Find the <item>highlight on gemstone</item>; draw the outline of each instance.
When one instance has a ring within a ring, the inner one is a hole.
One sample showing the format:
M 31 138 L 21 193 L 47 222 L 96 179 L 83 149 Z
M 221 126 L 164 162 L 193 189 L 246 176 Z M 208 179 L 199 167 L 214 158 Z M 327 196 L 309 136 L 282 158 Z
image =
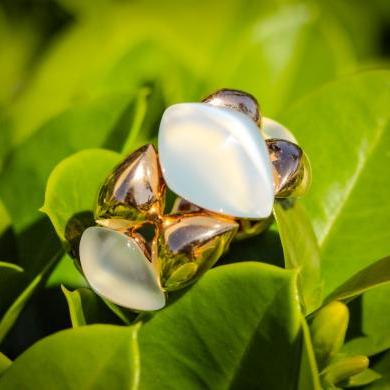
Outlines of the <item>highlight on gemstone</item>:
M 160 161 L 163 175 L 168 187 L 178 195 L 201 208 L 217 213 L 234 217 L 259 219 L 268 217 L 272 211 L 274 196 L 272 169 L 267 147 L 256 123 L 245 114 L 234 110 L 205 103 L 183 103 L 171 106 L 164 112 L 160 125 L 158 144 Z
M 142 250 L 136 240 L 120 232 L 102 227 L 90 227 L 84 231 L 80 244 L 80 260 L 82 269 L 92 289 L 99 295 L 121 306 L 135 310 L 148 311 L 157 310 L 165 306 L 165 295 L 160 286 L 158 275 L 156 270 Z

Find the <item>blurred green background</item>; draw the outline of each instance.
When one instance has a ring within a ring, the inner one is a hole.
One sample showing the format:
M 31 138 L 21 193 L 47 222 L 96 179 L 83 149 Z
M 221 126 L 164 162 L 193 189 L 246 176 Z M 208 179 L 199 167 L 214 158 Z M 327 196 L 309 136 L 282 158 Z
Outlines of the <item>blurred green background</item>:
M 333 80 L 367 69 L 388 67 L 390 51 L 390 2 L 385 0 L 251 1 L 236 0 L 214 1 L 118 1 L 101 0 L 15 1 L 0 1 L 0 259 L 22 265 L 29 279 L 34 277 L 61 246 L 49 221 L 38 210 L 43 204 L 46 181 L 53 167 L 64 158 L 81 149 L 99 147 L 121 151 L 125 142 L 129 150 L 155 138 L 161 113 L 166 106 L 176 102 L 197 101 L 217 88 L 227 87 L 242 89 L 253 94 L 259 99 L 263 114 L 276 119 L 304 96 Z M 61 292 L 41 291 L 27 308 L 10 335 L 5 351 L 12 358 L 41 336 L 69 325 L 67 310 Z M 72 287 L 82 284 L 69 261 L 63 261 L 49 281 L 49 285 L 65 284 Z M 64 310 L 53 311 L 63 304 Z M 34 326 L 23 327 L 26 322 Z

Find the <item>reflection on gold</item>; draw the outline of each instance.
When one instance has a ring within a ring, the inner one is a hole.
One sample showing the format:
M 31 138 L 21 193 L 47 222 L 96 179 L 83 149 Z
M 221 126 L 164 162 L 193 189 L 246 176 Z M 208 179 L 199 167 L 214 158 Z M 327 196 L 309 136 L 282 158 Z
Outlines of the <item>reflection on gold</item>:
M 202 209 L 198 206 L 178 196 L 175 200 L 171 212 L 172 214 L 179 213 L 187 213 L 201 211 Z
M 108 177 L 102 187 L 98 199 L 98 203 L 95 214 L 97 220 L 103 220 L 111 218 L 126 219 L 137 221 L 156 218 L 162 212 L 164 205 L 164 200 L 165 184 L 162 177 L 156 150 L 152 145 L 145 145 L 133 153 L 128 157 L 118 166 L 114 170 Z
M 213 265 L 228 248 L 231 241 L 238 229 L 238 224 L 230 219 L 221 217 L 211 216 L 205 213 L 189 213 L 191 214 L 173 215 L 165 216 L 162 221 L 160 233 L 158 239 L 158 251 L 160 266 L 160 276 L 162 287 L 167 291 L 175 290 L 183 287 L 194 281 Z
M 273 221 L 273 215 L 265 219 L 255 220 L 241 219 L 237 221 L 239 224 L 239 229 L 234 239 L 238 241 L 258 235 L 265 231 L 269 227 Z
M 257 101 L 255 97 L 245 92 L 239 90 L 229 89 L 220 89 L 203 99 L 202 102 L 211 104 L 217 106 L 230 108 L 243 113 L 247 115 L 257 123 L 260 123 L 260 117 L 259 106 Z
M 300 147 L 294 143 L 285 140 L 275 139 L 266 140 L 273 168 L 273 172 L 275 193 L 276 198 L 296 197 L 304 195 L 307 191 L 310 185 L 311 177 L 311 171 L 309 162 L 306 156 Z
M 182 288 L 195 281 L 218 260 L 227 249 L 233 239 L 239 240 L 260 234 L 272 223 L 273 217 L 261 220 L 240 219 L 207 211 L 180 197 L 176 199 L 170 215 L 164 215 L 165 191 L 166 186 L 162 176 L 156 149 L 151 145 L 145 145 L 126 158 L 107 178 L 100 191 L 95 215 L 97 224 L 124 233 L 134 239 L 146 257 L 154 266 L 159 285 L 165 292 Z M 273 170 L 275 197 L 280 198 L 301 196 L 307 191 L 311 178 L 310 165 L 306 156 L 297 144 L 279 139 L 266 139 Z M 248 115 L 259 125 L 260 119 L 258 103 L 254 97 L 241 91 L 222 89 L 202 100 L 213 105 L 232 108 Z

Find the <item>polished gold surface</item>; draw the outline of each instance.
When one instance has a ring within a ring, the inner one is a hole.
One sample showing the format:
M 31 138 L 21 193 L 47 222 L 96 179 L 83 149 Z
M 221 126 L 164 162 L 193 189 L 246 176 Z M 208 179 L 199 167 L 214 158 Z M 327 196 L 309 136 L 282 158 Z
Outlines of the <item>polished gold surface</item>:
M 266 141 L 269 152 L 273 168 L 273 172 L 275 193 L 275 197 L 279 198 L 294 197 L 302 196 L 309 189 L 311 178 L 311 173 L 309 161 L 300 147 L 294 143 L 285 140 L 275 139 L 270 139 Z
M 239 241 L 241 240 L 256 236 L 262 233 L 270 226 L 273 221 L 273 215 L 265 219 L 255 220 L 241 219 L 237 221 L 239 224 L 239 228 L 237 233 L 233 239 Z
M 113 218 L 137 221 L 157 218 L 162 211 L 164 206 L 164 197 L 165 185 L 163 181 L 156 150 L 152 145 L 145 145 L 130 155 L 118 166 L 114 170 L 106 180 L 101 189 L 98 199 L 98 203 L 95 214 L 96 220 L 103 220 Z
M 229 89 L 220 89 L 203 99 L 202 102 L 208 103 L 217 106 L 230 108 L 243 113 L 247 115 L 257 123 L 261 122 L 260 121 L 259 105 L 255 97 L 245 92 L 239 90 Z
M 133 153 L 115 168 L 104 184 L 100 192 L 95 216 L 97 224 L 124 233 L 135 240 L 149 261 L 154 265 L 161 288 L 165 291 L 177 290 L 188 285 L 196 280 L 217 261 L 228 248 L 233 239 L 241 240 L 262 233 L 273 221 L 272 216 L 262 220 L 236 219 L 232 217 L 212 213 L 178 196 L 169 215 L 164 215 L 165 185 L 161 172 L 156 151 L 152 145 L 146 145 Z M 310 183 L 310 165 L 301 148 L 293 142 L 274 138 L 266 140 L 273 169 L 275 197 L 280 198 L 302 196 L 307 190 Z M 250 116 L 257 124 L 261 123 L 257 100 L 250 95 L 240 91 L 223 89 L 215 92 L 202 101 L 218 106 L 228 107 Z
M 177 197 L 173 205 L 171 212 L 172 214 L 179 213 L 186 213 L 202 211 L 202 209 L 198 206 L 180 197 Z
M 201 276 L 205 271 L 214 265 L 214 264 L 227 249 L 231 241 L 238 229 L 238 224 L 230 219 L 219 218 L 199 212 L 189 214 L 164 216 L 162 221 L 157 244 L 160 267 L 160 277 L 162 287 L 167 291 L 179 289 L 191 283 Z

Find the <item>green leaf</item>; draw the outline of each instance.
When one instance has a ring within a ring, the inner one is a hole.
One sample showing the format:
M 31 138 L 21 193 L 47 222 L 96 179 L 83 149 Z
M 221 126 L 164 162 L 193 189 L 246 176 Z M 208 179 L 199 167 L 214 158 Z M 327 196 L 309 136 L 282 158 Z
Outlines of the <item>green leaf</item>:
M 221 266 L 211 270 L 193 286 L 171 304 L 156 314 L 141 327 L 140 334 L 141 368 L 141 388 L 153 389 L 174 387 L 180 389 L 219 388 L 238 388 L 293 389 L 298 380 L 297 375 L 301 340 L 300 331 L 301 321 L 296 289 L 296 273 L 261 263 L 240 263 Z
M 42 271 L 35 276 L 35 277 L 20 294 L 17 298 L 7 310 L 0 320 L 0 343 L 2 342 L 12 327 L 19 316 L 21 312 L 30 298 L 37 288 L 40 285 L 51 269 L 61 257 L 60 254 L 54 256 L 45 266 Z
M 15 228 L 18 233 L 30 226 L 39 216 L 38 210 L 42 205 L 47 180 L 53 168 L 63 159 L 76 152 L 86 148 L 93 148 L 105 145 L 115 125 L 130 99 L 129 95 L 114 95 L 95 100 L 91 102 L 77 105 L 53 118 L 41 127 L 33 136 L 23 143 L 9 157 L 3 171 L 0 174 L 0 193 L 3 201 L 11 217 Z
M 300 368 L 299 375 L 298 390 L 321 390 L 322 388 L 320 382 L 319 374 L 311 337 L 309 328 L 304 317 L 302 315 L 302 347 Z
M 352 299 L 368 290 L 386 283 L 390 283 L 390 257 L 386 257 L 368 266 L 353 276 L 340 286 L 326 298 L 326 302 L 333 300 L 345 300 L 347 301 Z
M 37 50 L 40 45 L 42 36 L 42 30 L 34 18 L 24 18 L 10 17 L 8 13 L 4 12 L 6 8 L 3 3 L 0 7 L 0 51 L 2 54 L 0 62 L 0 84 L 2 87 L 0 93 L 0 109 L 17 95 L 17 89 L 21 90 L 20 82 L 26 75 L 32 66 L 33 60 Z
M 351 377 L 359 374 L 365 371 L 368 367 L 369 361 L 366 356 L 352 356 L 350 357 L 343 357 L 337 360 L 331 364 L 324 370 L 322 374 L 324 383 L 327 385 L 340 385 Z
M 117 319 L 100 298 L 91 290 L 87 288 L 82 288 L 72 291 L 67 290 L 63 285 L 62 290 L 66 298 L 69 309 L 70 317 L 72 325 L 75 329 L 77 327 L 95 323 L 113 323 L 118 322 Z
M 12 226 L 12 222 L 8 212 L 5 207 L 1 199 L 0 200 L 0 259 L 17 259 L 17 253 L 15 235 Z
M 113 167 L 118 163 L 121 157 L 118 153 L 101 149 L 92 149 L 79 152 L 67 158 L 59 163 L 54 169 L 50 175 L 47 185 L 44 205 L 41 210 L 45 212 L 49 217 L 58 235 L 62 240 L 66 240 L 67 233 L 72 237 L 82 232 L 77 232 L 69 231 L 75 226 L 82 229 L 84 221 L 80 217 L 80 213 L 93 212 L 98 192 L 105 178 Z
M 242 4 L 241 11 L 246 16 L 240 20 L 245 20 L 246 29 L 239 35 L 240 31 L 234 32 L 229 42 L 224 48 L 228 58 L 219 52 L 220 63 L 214 65 L 216 85 L 234 85 L 243 90 L 249 91 L 259 98 L 262 107 L 267 116 L 274 116 L 284 111 L 288 105 L 324 83 L 337 77 L 347 66 L 351 66 L 354 62 L 354 55 L 351 44 L 344 30 L 340 29 L 329 6 L 323 7 L 318 3 L 308 2 L 301 3 L 289 2 L 271 4 L 260 2 Z M 226 69 L 224 64 L 227 60 L 231 69 Z M 327 15 L 321 18 L 317 15 Z
M 12 361 L 6 356 L 2 353 L 0 351 L 0 377 L 6 369 L 12 364 Z
M 389 342 L 387 341 L 383 342 L 383 340 L 381 337 L 377 338 L 368 336 L 357 337 L 352 339 L 348 341 L 344 344 L 341 352 L 347 355 L 353 355 L 359 353 L 363 354 L 367 356 L 371 356 L 376 354 L 382 352 L 388 348 Z
M 274 203 L 274 215 L 277 222 L 281 241 L 283 246 L 285 264 L 286 268 L 298 270 L 298 287 L 305 313 L 310 313 L 320 306 L 322 299 L 322 284 L 320 272 L 320 259 L 317 241 L 309 221 L 303 209 L 299 203 L 292 204 L 287 201 L 283 202 L 279 201 Z
M 390 284 L 386 283 L 369 290 L 362 295 L 361 311 L 360 316 L 360 332 L 363 336 L 349 341 L 343 348 L 343 352 L 351 354 L 363 354 L 371 356 L 384 351 L 390 348 L 390 314 L 385 309 L 388 305 L 390 297 Z
M 390 133 L 388 104 L 390 97 L 390 72 L 382 71 L 372 71 L 363 73 L 329 84 L 302 100 L 281 118 L 282 123 L 286 124 L 294 133 L 307 153 L 312 165 L 312 185 L 308 194 L 302 199 L 320 244 L 322 273 L 325 283 L 325 292 L 329 293 L 355 273 L 373 262 L 373 260 L 387 256 L 390 251 L 390 231 L 387 227 L 390 216 L 390 209 L 385 206 L 390 196 L 390 175 L 386 174 L 390 161 L 390 156 L 387 151 L 390 140 Z
M 317 363 L 320 371 L 321 371 L 328 365 L 331 360 L 340 350 L 344 342 L 349 320 L 349 312 L 346 305 L 337 301 L 335 301 L 330 303 L 316 312 L 310 326 L 312 341 Z
M 135 104 L 135 110 L 133 122 L 124 145 L 121 150 L 122 150 L 122 154 L 126 155 L 134 150 L 134 146 L 141 130 L 145 117 L 147 110 L 147 99 L 151 92 L 149 88 L 142 88 L 138 93 Z
M 346 384 L 343 384 L 343 387 L 349 388 L 353 387 L 357 387 L 369 384 L 381 378 L 381 375 L 375 371 L 371 369 L 367 369 L 362 372 L 349 378 Z
M 4 262 L 0 262 L 0 313 L 3 313 L 4 311 L 10 304 L 17 293 L 21 288 L 26 281 L 24 273 L 22 268 L 15 264 Z
M 138 389 L 139 375 L 139 355 L 137 341 L 137 327 L 123 327 L 108 325 L 90 325 L 63 331 L 50 336 L 38 342 L 17 358 L 4 374 L 0 378 L 0 388 L 5 389 L 89 389 Z
M 84 277 L 80 271 L 76 266 L 74 260 L 67 254 L 65 254 L 54 268 L 50 274 L 45 284 L 46 288 L 58 287 L 62 284 L 69 288 L 76 289 L 82 287 L 88 287 L 88 284 Z
M 373 369 L 383 377 L 379 379 L 364 389 L 371 390 L 386 390 L 390 388 L 390 351 L 387 351 L 382 357 L 375 365 L 374 363 Z
M 390 348 L 390 312 L 384 308 L 388 307 L 390 296 L 390 284 L 385 284 L 376 288 L 366 292 L 363 296 L 362 301 L 362 317 L 361 321 L 362 325 L 361 328 L 363 334 L 371 340 L 371 345 L 377 347 L 375 352 L 379 352 L 384 350 Z

